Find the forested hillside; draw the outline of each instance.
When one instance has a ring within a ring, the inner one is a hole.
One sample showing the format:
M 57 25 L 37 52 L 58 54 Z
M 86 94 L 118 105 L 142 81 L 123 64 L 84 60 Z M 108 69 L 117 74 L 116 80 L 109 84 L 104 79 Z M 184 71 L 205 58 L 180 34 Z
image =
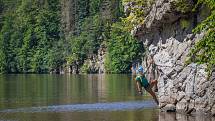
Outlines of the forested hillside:
M 44 73 L 55 72 L 92 73 L 104 72 L 109 73 L 121 73 L 130 72 L 130 69 L 133 63 L 140 62 L 143 57 L 144 49 L 142 42 L 136 40 L 131 34 L 136 36 L 140 40 L 143 35 L 135 35 L 138 32 L 138 29 L 146 25 L 148 20 L 152 18 L 156 19 L 154 14 L 151 18 L 144 18 L 152 11 L 153 5 L 158 1 L 154 0 L 0 0 L 0 73 Z M 196 44 L 194 48 L 190 53 L 190 58 L 187 63 L 196 62 L 200 64 L 205 63 L 208 65 L 208 70 L 211 72 L 215 64 L 214 45 L 214 0 L 208 0 L 205 1 L 201 0 L 196 1 L 188 0 L 177 0 L 171 2 L 172 6 L 176 6 L 173 9 L 176 16 L 170 17 L 175 23 L 180 20 L 180 25 L 184 30 L 188 29 L 192 22 L 194 28 L 193 33 L 195 34 L 205 32 L 204 38 Z M 184 17 L 189 13 L 196 16 L 194 22 L 187 21 L 188 18 Z M 205 16 L 203 20 L 199 16 Z M 106 69 L 100 69 L 102 65 Z M 180 32 L 177 36 L 182 36 Z M 165 20 L 165 24 L 169 20 Z
M 130 71 L 130 67 L 134 59 L 139 58 L 142 51 L 142 45 L 133 38 L 128 31 L 123 28 L 125 25 L 120 17 L 124 16 L 122 4 L 120 0 L 56 0 L 1 0 L 0 17 L 0 31 L 1 29 L 0 38 L 0 73 L 47 73 L 53 71 L 57 72 L 62 69 L 75 65 L 80 68 L 78 72 L 90 72 L 85 63 L 87 59 L 92 58 L 93 55 L 96 55 L 101 44 L 107 48 L 108 53 L 105 57 L 106 59 L 105 66 L 109 73 L 121 73 Z
M 53 0 L 46 1 L 42 1 L 32 0 L 33 1 L 25 0 L 16 0 L 18 1 L 10 0 L 2 0 L 3 11 L 3 15 L 1 31 L 0 38 L 0 67 L 1 72 L 15 73 L 38 72 L 43 73 L 41 72 L 46 72 L 51 68 L 57 66 L 62 61 L 60 56 L 63 54 L 54 55 L 59 51 L 56 51 L 58 47 L 57 44 L 61 41 L 60 32 L 60 10 L 59 1 Z

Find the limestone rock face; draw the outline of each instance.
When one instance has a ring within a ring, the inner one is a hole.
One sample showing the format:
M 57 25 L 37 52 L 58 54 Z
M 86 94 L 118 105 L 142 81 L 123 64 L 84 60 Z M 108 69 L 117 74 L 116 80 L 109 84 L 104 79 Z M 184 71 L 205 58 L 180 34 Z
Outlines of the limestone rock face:
M 91 73 L 95 73 L 93 72 L 98 73 L 100 74 L 105 73 L 105 69 L 104 64 L 105 60 L 106 48 L 104 45 L 101 45 L 98 51 L 98 55 L 96 55 L 95 60 L 96 61 L 91 61 L 90 67 L 92 71 L 89 72 Z
M 105 45 L 101 45 L 99 50 L 98 51 L 98 62 L 97 60 L 98 66 L 98 73 L 100 74 L 105 73 L 105 59 L 106 49 Z
M 83 64 L 87 66 L 87 73 L 96 73 L 100 74 L 105 73 L 105 69 L 104 64 L 105 61 L 106 47 L 102 44 L 98 50 L 98 54 L 95 54 L 91 55 L 91 57 L 84 61 L 86 62 Z M 81 71 L 83 71 L 82 69 Z
M 134 28 L 133 33 L 140 41 L 142 41 L 147 48 L 146 56 L 142 64 L 146 67 L 150 66 L 148 73 L 150 79 L 158 79 L 158 95 L 160 106 L 164 109 L 169 109 L 178 111 L 186 113 L 210 113 L 215 114 L 215 71 L 209 80 L 205 70 L 207 65 L 199 65 L 192 63 L 188 65 L 185 63 L 188 58 L 188 55 L 191 49 L 197 41 L 198 41 L 204 36 L 203 32 L 199 34 L 193 34 L 192 31 L 195 27 L 199 20 L 203 20 L 200 15 L 192 12 L 184 13 L 177 10 L 174 2 L 177 2 L 177 0 L 155 0 L 155 2 L 152 6 L 151 9 L 145 17 L 145 23 Z M 187 0 L 187 4 L 193 4 L 191 0 Z M 185 27 L 183 23 L 187 23 Z

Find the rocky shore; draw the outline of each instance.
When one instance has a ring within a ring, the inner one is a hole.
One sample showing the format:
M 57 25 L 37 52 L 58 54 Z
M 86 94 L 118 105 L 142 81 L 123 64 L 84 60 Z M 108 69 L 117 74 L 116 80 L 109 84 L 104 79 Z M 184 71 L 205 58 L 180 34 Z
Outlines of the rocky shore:
M 132 33 L 135 36 L 147 47 L 147 53 L 145 58 L 142 64 L 146 66 L 150 64 L 149 63 L 150 57 L 153 61 L 155 66 L 151 68 L 150 72 L 157 73 L 154 78 L 158 80 L 159 91 L 158 95 L 160 103 L 160 107 L 164 110 L 169 111 L 176 111 L 186 113 L 188 114 L 193 113 L 199 113 L 210 114 L 215 115 L 215 71 L 209 79 L 206 69 L 206 65 L 198 65 L 194 63 L 187 64 L 186 62 L 189 56 L 188 55 L 191 49 L 197 41 L 198 41 L 204 36 L 204 32 L 197 34 L 193 34 L 192 31 L 196 26 L 200 22 L 205 19 L 207 13 L 202 14 L 206 8 L 203 6 L 199 9 L 197 13 L 187 12 L 184 13 L 177 10 L 175 4 L 176 0 L 156 0 L 154 4 L 147 9 L 144 24 L 139 26 L 135 27 Z M 187 4 L 194 4 L 192 0 L 187 0 Z M 127 4 L 127 8 L 132 7 L 131 4 Z

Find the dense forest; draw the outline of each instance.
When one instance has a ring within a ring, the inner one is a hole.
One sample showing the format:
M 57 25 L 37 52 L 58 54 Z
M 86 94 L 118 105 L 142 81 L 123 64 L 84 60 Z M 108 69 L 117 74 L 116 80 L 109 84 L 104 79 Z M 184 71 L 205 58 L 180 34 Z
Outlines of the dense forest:
M 140 57 L 143 48 L 140 43 L 131 36 L 129 32 L 124 30 L 121 18 L 124 14 L 123 13 L 122 1 L 118 0 L 71 0 L 70 10 L 66 10 L 65 1 L 61 0 L 1 0 L 0 4 L 1 4 L 0 12 L 1 16 L 0 21 L 1 25 L 0 28 L 1 32 L 0 37 L 0 73 L 46 73 L 58 68 L 68 66 L 76 63 L 80 66 L 84 65 L 85 60 L 89 58 L 92 54 L 97 54 L 100 45 L 103 44 L 108 48 L 108 55 L 105 64 L 110 73 L 117 73 L 128 72 L 133 60 Z M 64 10 L 73 12 L 70 16 L 72 22 L 69 28 L 64 26 L 65 19 L 62 18 Z M 87 71 L 86 66 L 83 70 Z
M 143 17 L 144 14 L 143 10 L 135 9 L 133 16 L 125 16 L 124 9 L 122 3 L 130 0 L 0 0 L 0 73 L 48 73 L 56 69 L 67 67 L 74 64 L 78 65 L 81 68 L 82 72 L 88 72 L 88 66 L 86 66 L 86 60 L 97 54 L 101 45 L 104 45 L 107 49 L 107 53 L 105 57 L 105 68 L 108 73 L 122 73 L 129 72 L 133 62 L 142 58 L 144 51 L 143 45 L 134 38 L 130 33 L 133 27 L 144 22 Z M 207 0 L 205 1 L 199 0 L 193 8 L 193 12 L 200 4 L 207 4 L 211 10 L 211 15 L 196 28 L 193 32 L 206 31 L 206 35 L 202 41 L 198 42 L 196 46 L 190 54 L 197 57 L 190 61 L 201 63 L 208 63 L 210 69 L 215 65 L 215 53 L 214 40 L 215 36 L 214 31 L 215 9 L 213 0 Z M 133 0 L 141 6 L 145 6 L 145 1 L 139 0 Z M 70 16 L 69 20 L 65 19 L 65 14 L 69 11 Z M 186 5 L 181 4 L 182 9 L 186 8 Z M 72 21 L 68 26 L 66 21 Z M 70 7 L 68 8 L 67 2 Z M 202 49 L 201 53 L 198 52 Z

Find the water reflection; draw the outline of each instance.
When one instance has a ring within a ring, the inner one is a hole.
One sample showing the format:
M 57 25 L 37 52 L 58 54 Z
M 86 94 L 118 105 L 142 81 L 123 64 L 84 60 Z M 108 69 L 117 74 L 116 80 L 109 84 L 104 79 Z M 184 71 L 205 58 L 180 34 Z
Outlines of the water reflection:
M 193 116 L 181 114 L 179 113 L 170 113 L 160 112 L 159 115 L 159 121 L 215 121 L 215 117 L 212 117 L 204 115 L 196 115 L 194 116 L 193 114 Z
M 146 110 L 122 111 L 101 111 L 81 112 L 60 112 L 62 113 L 55 112 L 35 113 L 3 113 L 5 114 L 0 113 L 0 120 L 7 121 L 215 121 L 215 117 L 209 117 L 202 115 L 193 116 L 189 116 L 181 114 L 171 113 L 165 113 L 163 112 L 159 113 L 159 111 L 155 109 L 144 109 Z
M 151 97 L 147 96 L 137 96 L 136 93 L 133 82 L 130 75 L 37 75 L 31 74 L 33 75 L 0 75 L 0 110 L 3 109 L 13 108 L 28 107 L 42 106 L 51 105 L 57 105 L 83 103 L 111 102 L 125 101 L 140 100 L 144 100 Z
M 215 121 L 214 118 L 210 118 L 202 116 L 195 116 L 197 117 L 188 116 L 172 113 L 159 113 L 159 110 L 154 108 L 153 106 L 144 109 L 144 101 L 149 100 L 150 102 L 151 98 L 149 95 L 139 96 L 136 92 L 134 82 L 131 75 L 0 75 L 0 121 L 69 121 Z M 68 108 L 73 110 L 66 110 L 59 111 L 58 108 L 52 108 L 53 105 L 60 106 L 58 105 L 73 105 L 79 104 L 84 108 L 89 110 L 74 110 L 77 106 Z M 38 107 L 39 111 L 19 112 L 14 111 L 10 112 L 1 112 L 2 110 L 15 109 L 13 110 L 22 109 L 32 109 L 32 107 Z M 45 110 L 48 108 L 40 108 L 43 107 L 50 107 L 51 111 L 40 111 Z M 119 109 L 117 106 L 121 105 L 121 102 L 126 105 L 122 105 Z M 83 107 L 83 104 L 88 104 L 89 107 Z M 143 103 L 135 103 L 139 101 L 143 101 Z M 133 102 L 130 107 L 129 104 L 131 104 L 126 102 Z M 97 110 L 97 108 L 101 109 L 103 110 Z M 94 104 L 99 104 L 95 106 Z M 90 110 L 91 109 L 96 109 L 94 110 Z
M 56 112 L 48 113 L 15 113 L 11 114 L 9 113 L 3 115 L 2 116 L 0 112 L 0 120 L 12 121 L 157 121 L 158 119 L 157 115 L 156 114 L 157 111 L 156 110 L 152 110 L 148 109 L 150 110 L 136 111 L 115 111 L 109 112 L 104 111 L 88 112 L 70 112 L 54 113 Z

